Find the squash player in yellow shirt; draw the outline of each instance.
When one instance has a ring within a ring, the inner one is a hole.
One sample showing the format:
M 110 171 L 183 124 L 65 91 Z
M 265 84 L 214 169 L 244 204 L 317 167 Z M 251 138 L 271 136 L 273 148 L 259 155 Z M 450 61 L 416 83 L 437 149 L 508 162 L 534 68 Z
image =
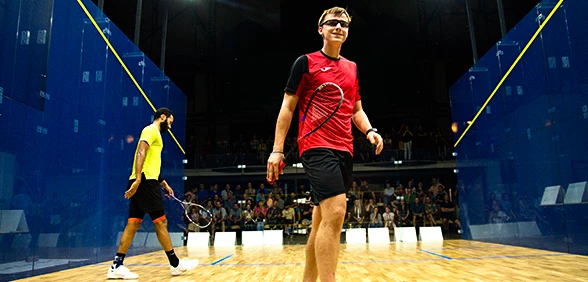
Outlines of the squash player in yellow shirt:
M 153 123 L 147 126 L 142 130 L 135 154 L 132 172 L 128 182 L 127 190 L 124 195 L 130 201 L 128 221 L 121 238 L 119 247 L 112 265 L 107 272 L 108 279 L 136 279 L 140 277 L 123 265 L 123 261 L 135 235 L 140 226 L 145 214 L 149 214 L 153 221 L 158 239 L 170 262 L 170 270 L 172 275 L 180 275 L 198 266 L 198 260 L 191 260 L 187 258 L 179 260 L 175 253 L 167 228 L 167 220 L 165 215 L 160 184 L 172 196 L 174 191 L 160 175 L 161 161 L 161 155 L 163 144 L 161 133 L 165 133 L 170 129 L 174 119 L 172 111 L 166 108 L 160 108 L 155 112 Z

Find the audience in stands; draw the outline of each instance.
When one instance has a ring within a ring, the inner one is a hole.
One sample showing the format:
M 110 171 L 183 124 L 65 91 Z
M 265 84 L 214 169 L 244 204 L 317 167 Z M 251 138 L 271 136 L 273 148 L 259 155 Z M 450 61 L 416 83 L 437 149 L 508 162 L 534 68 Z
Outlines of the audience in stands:
M 296 234 L 308 234 L 312 225 L 312 214 L 314 206 L 304 184 L 287 194 L 277 181 L 270 187 L 266 187 L 264 183 L 259 183 L 258 189 L 253 188 L 254 184 L 249 182 L 246 189 L 242 190 L 240 185 L 225 184 L 225 190 L 218 191 L 218 184 L 212 184 L 207 192 L 204 184 L 200 184 L 184 194 L 185 200 L 201 203 L 210 210 L 214 217 L 213 223 L 206 230 L 214 236 L 215 231 L 238 230 L 282 230 L 287 237 Z M 395 227 L 416 226 L 442 226 L 444 232 L 461 230 L 456 203 L 436 178 L 432 178 L 428 189 L 424 189 L 423 181 L 419 181 L 417 187 L 413 187 L 414 180 L 407 181 L 405 186 L 398 182 L 395 189 L 390 182 L 383 184 L 370 184 L 368 180 L 363 180 L 360 187 L 355 180 L 347 194 L 347 213 L 344 224 L 344 228 L 368 228 L 387 227 L 392 233 Z M 507 212 L 502 211 L 507 204 L 501 205 L 491 197 L 492 211 L 489 215 L 489 222 L 506 222 L 509 217 Z M 189 226 L 188 231 L 200 231 L 194 226 Z M 532 217 L 533 213 L 526 213 L 525 216 Z M 504 195 L 502 199 L 509 199 Z M 457 197 L 457 191 L 453 194 Z
M 454 146 L 448 141 L 453 140 L 453 133 L 449 131 L 434 130 L 428 129 L 421 125 L 416 126 L 417 130 L 413 132 L 408 124 L 402 124 L 398 131 L 393 127 L 388 130 L 382 129 L 384 140 L 384 150 L 378 157 L 374 154 L 372 146 L 360 132 L 355 132 L 354 145 L 354 163 L 389 162 L 396 160 L 411 160 L 442 161 L 450 158 Z M 269 148 L 273 145 L 273 135 L 263 139 L 259 134 L 253 134 L 248 141 L 244 135 L 240 134 L 236 139 L 232 140 L 226 136 L 219 136 L 215 142 L 207 139 L 198 139 L 192 134 L 188 139 L 186 155 L 188 160 L 187 168 L 205 168 L 228 167 L 244 164 L 249 165 L 263 165 L 270 152 Z M 294 136 L 287 136 L 284 151 L 288 157 L 287 162 L 292 163 L 299 162 L 296 139 Z

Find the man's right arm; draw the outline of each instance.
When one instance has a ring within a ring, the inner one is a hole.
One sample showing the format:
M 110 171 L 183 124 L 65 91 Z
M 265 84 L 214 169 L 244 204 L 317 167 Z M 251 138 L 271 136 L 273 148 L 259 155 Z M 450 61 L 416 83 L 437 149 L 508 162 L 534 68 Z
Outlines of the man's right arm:
M 285 93 L 281 108 L 278 117 L 276 125 L 274 144 L 272 152 L 268 160 L 267 169 L 267 180 L 278 180 L 280 172 L 279 166 L 284 156 L 284 142 L 293 117 L 296 106 L 298 102 L 298 96 L 286 93 Z
M 148 151 L 149 145 L 146 141 L 139 141 L 139 147 L 136 154 L 135 159 L 135 170 L 136 182 L 140 183 L 142 178 L 142 168 L 145 160 L 147 149 Z
M 276 125 L 274 146 L 273 147 L 273 152 L 283 152 L 285 138 L 289 129 L 294 113 L 296 106 L 298 102 L 298 96 L 286 93 L 285 93 L 281 108 L 278 117 Z
M 139 147 L 136 154 L 135 159 L 135 180 L 128 190 L 124 193 L 125 198 L 129 199 L 135 194 L 139 187 L 142 179 L 142 169 L 145 159 L 146 153 L 149 147 L 149 142 L 142 140 L 139 143 Z
M 307 55 L 302 55 L 295 61 L 290 71 L 289 77 L 284 92 L 285 92 L 284 97 L 276 125 L 273 150 L 268 160 L 266 180 L 270 181 L 274 181 L 278 179 L 280 173 L 279 166 L 284 156 L 284 142 L 293 117 L 294 111 L 298 102 L 298 97 L 305 85 L 305 75 L 309 74 L 308 59 Z

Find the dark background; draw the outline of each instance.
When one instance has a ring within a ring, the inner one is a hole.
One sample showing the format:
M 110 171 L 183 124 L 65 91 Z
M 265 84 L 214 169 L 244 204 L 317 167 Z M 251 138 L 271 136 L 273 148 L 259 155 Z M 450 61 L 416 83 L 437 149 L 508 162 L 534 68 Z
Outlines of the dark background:
M 335 6 L 346 7 L 353 18 L 347 42 L 343 46 L 342 55 L 358 63 L 361 74 L 363 105 L 373 125 L 385 133 L 405 122 L 415 128 L 421 124 L 428 130 L 450 131 L 451 117 L 448 89 L 473 63 L 472 51 L 464 0 L 350 0 L 344 1 L 272 0 L 243 1 L 229 0 L 175 0 L 169 2 L 169 17 L 165 71 L 188 97 L 187 136 L 194 135 L 199 143 L 220 138 L 230 142 L 242 134 L 248 140 L 255 134 L 265 139 L 271 138 L 283 94 L 283 90 L 291 65 L 299 55 L 319 50 L 323 44 L 317 32 L 317 21 L 323 10 Z M 470 0 L 478 53 L 480 57 L 501 38 L 497 2 L 493 0 Z M 139 47 L 156 64 L 160 64 L 162 28 L 165 0 L 143 1 L 141 32 Z M 133 41 L 135 25 L 136 1 L 121 1 L 105 0 L 104 9 L 107 16 Z M 511 28 L 537 4 L 540 0 L 503 0 L 507 29 Z

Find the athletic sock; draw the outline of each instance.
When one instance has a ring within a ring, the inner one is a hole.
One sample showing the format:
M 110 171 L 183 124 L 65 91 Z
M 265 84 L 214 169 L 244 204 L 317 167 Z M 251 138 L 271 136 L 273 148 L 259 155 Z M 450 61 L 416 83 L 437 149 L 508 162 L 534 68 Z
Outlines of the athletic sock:
M 165 252 L 167 256 L 171 266 L 173 267 L 177 267 L 179 264 L 179 260 L 175 253 L 173 249 L 169 251 L 165 251 Z
M 115 269 L 122 265 L 123 265 L 124 257 L 125 259 L 126 254 L 122 253 L 116 253 L 113 263 L 112 268 Z

